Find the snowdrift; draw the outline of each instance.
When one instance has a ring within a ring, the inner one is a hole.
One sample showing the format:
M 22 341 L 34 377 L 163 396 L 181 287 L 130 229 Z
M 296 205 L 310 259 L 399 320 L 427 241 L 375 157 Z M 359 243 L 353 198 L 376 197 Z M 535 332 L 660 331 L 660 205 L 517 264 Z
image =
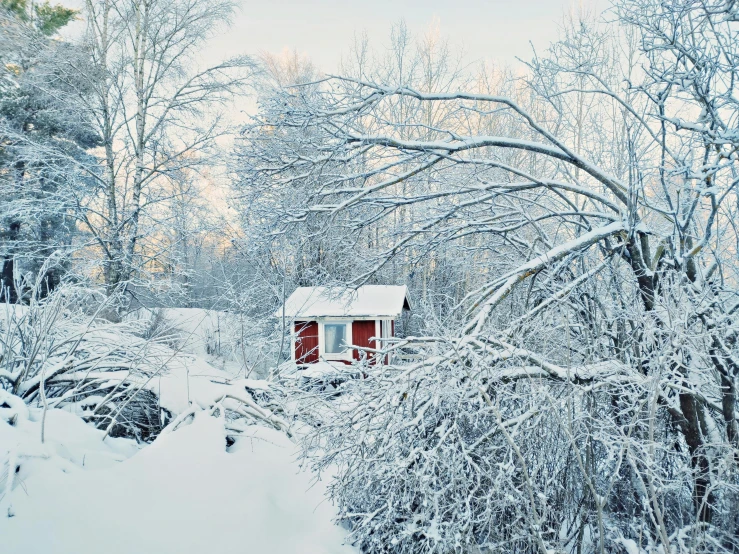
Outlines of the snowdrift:
M 313 483 L 311 474 L 301 471 L 295 461 L 295 447 L 281 432 L 253 425 L 226 448 L 225 420 L 202 410 L 195 413 L 191 422 L 170 433 L 164 433 L 151 444 L 141 449 L 130 439 L 103 438 L 103 434 L 70 413 L 53 409 L 47 414 L 46 443 L 40 444 L 40 410 L 31 409 L 10 425 L 4 416 L 0 422 L 0 550 L 5 554 L 97 554 L 101 552 L 108 554 L 184 554 L 222 551 L 279 554 L 357 552 L 342 543 L 345 532 L 331 523 L 335 511 L 326 499 L 323 483 Z
M 182 554 L 220 551 L 279 554 L 304 553 L 348 553 L 357 551 L 343 544 L 345 532 L 331 523 L 337 515 L 321 482 L 299 466 L 289 420 L 285 420 L 268 382 L 239 377 L 210 346 L 222 316 L 198 310 L 171 310 L 164 324 L 177 329 L 174 337 L 148 335 L 145 320 L 110 322 L 79 309 L 79 303 L 71 294 L 28 309 L 6 310 L 1 320 L 3 364 L 0 370 L 0 554 L 124 554 Z M 142 428 L 135 420 L 141 413 L 140 403 L 157 424 Z M 116 422 L 124 421 L 133 432 L 116 434 Z M 141 428 L 154 430 L 148 434 L 136 432 Z

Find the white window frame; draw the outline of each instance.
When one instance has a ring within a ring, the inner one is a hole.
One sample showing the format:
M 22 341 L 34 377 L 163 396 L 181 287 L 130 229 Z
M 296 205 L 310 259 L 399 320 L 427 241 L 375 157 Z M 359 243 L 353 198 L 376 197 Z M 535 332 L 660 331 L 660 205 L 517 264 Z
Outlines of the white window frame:
M 382 339 L 387 339 L 392 338 L 392 320 L 388 319 L 382 319 L 381 322 L 381 335 Z
M 345 325 L 346 328 L 345 341 L 348 346 L 353 344 L 352 329 L 352 319 L 329 318 L 331 319 L 323 319 L 318 321 L 319 331 L 319 357 L 329 361 L 353 361 L 353 349 L 348 347 L 343 353 L 325 353 L 325 325 L 330 324 L 338 324 Z
M 392 338 L 392 325 L 393 319 L 387 319 L 383 318 L 376 321 L 376 337 L 378 338 L 377 345 L 378 350 L 381 350 L 388 345 L 387 339 Z M 391 363 L 391 355 L 383 356 L 382 363 Z

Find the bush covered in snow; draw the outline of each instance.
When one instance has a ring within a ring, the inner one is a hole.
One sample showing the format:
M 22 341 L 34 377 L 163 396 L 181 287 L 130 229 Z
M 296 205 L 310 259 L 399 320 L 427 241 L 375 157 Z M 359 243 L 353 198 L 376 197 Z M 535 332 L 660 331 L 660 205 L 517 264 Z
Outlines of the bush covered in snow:
M 113 436 L 127 436 L 146 441 L 151 440 L 172 416 L 168 410 L 160 406 L 153 388 L 153 380 L 165 371 L 175 353 L 163 344 L 143 336 L 143 327 L 137 323 L 112 321 L 104 317 L 115 298 L 107 298 L 90 289 L 67 285 L 45 299 L 33 299 L 29 305 L 6 305 L 0 308 L 0 383 L 2 387 L 30 404 L 51 408 L 64 408 L 78 414 Z
M 667 375 L 661 384 L 617 363 L 565 368 L 548 365 L 547 370 L 569 372 L 571 379 L 552 378 L 521 349 L 510 348 L 507 356 L 489 355 L 468 345 L 405 367 L 372 368 L 361 378 L 343 383 L 340 396 L 296 391 L 302 419 L 313 424 L 303 441 L 305 452 L 316 468 L 336 475 L 329 489 L 355 542 L 363 552 L 432 553 L 573 551 L 579 543 L 589 551 L 629 552 L 635 536 L 642 538 L 642 552 L 660 552 L 663 541 L 675 545 L 675 552 L 727 552 L 739 547 L 732 532 L 739 506 L 735 452 L 718 441 L 712 445 L 715 517 L 711 526 L 690 519 L 694 478 L 689 451 L 670 438 L 674 426 L 655 391 L 655 386 L 671 386 Z

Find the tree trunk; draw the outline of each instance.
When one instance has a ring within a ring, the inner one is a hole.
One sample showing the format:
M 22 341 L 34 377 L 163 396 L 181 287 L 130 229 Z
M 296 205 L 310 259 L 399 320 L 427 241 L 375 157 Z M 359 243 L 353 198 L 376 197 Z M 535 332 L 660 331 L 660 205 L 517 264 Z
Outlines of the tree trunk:
M 701 422 L 705 420 L 704 407 L 691 395 L 683 392 L 679 398 L 682 413 L 685 419 L 680 422 L 680 427 L 689 449 L 691 457 L 691 463 L 694 473 L 694 484 L 693 499 L 698 521 L 706 523 L 711 523 L 713 513 L 714 495 L 710 487 L 710 466 L 704 451 L 704 443 Z

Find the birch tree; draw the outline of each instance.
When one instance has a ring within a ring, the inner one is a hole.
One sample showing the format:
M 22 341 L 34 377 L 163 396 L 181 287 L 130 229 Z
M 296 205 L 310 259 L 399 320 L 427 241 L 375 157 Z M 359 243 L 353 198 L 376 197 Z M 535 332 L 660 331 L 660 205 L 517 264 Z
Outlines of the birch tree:
M 90 168 L 98 183 L 98 193 L 92 202 L 79 198 L 81 220 L 94 239 L 103 259 L 103 279 L 110 291 L 145 271 L 145 261 L 139 257 L 139 246 L 152 231 L 147 216 L 157 204 L 177 194 L 166 183 L 184 173 L 197 173 L 212 153 L 217 141 L 224 133 L 223 111 L 236 92 L 243 92 L 253 64 L 246 57 L 234 58 L 212 66 L 203 65 L 199 56 L 206 40 L 231 16 L 233 5 L 227 1 L 163 0 L 88 0 L 86 6 L 87 30 L 84 41 L 90 57 L 89 65 L 83 69 L 94 92 L 92 101 L 84 105 L 92 113 L 103 143 L 99 166 Z

